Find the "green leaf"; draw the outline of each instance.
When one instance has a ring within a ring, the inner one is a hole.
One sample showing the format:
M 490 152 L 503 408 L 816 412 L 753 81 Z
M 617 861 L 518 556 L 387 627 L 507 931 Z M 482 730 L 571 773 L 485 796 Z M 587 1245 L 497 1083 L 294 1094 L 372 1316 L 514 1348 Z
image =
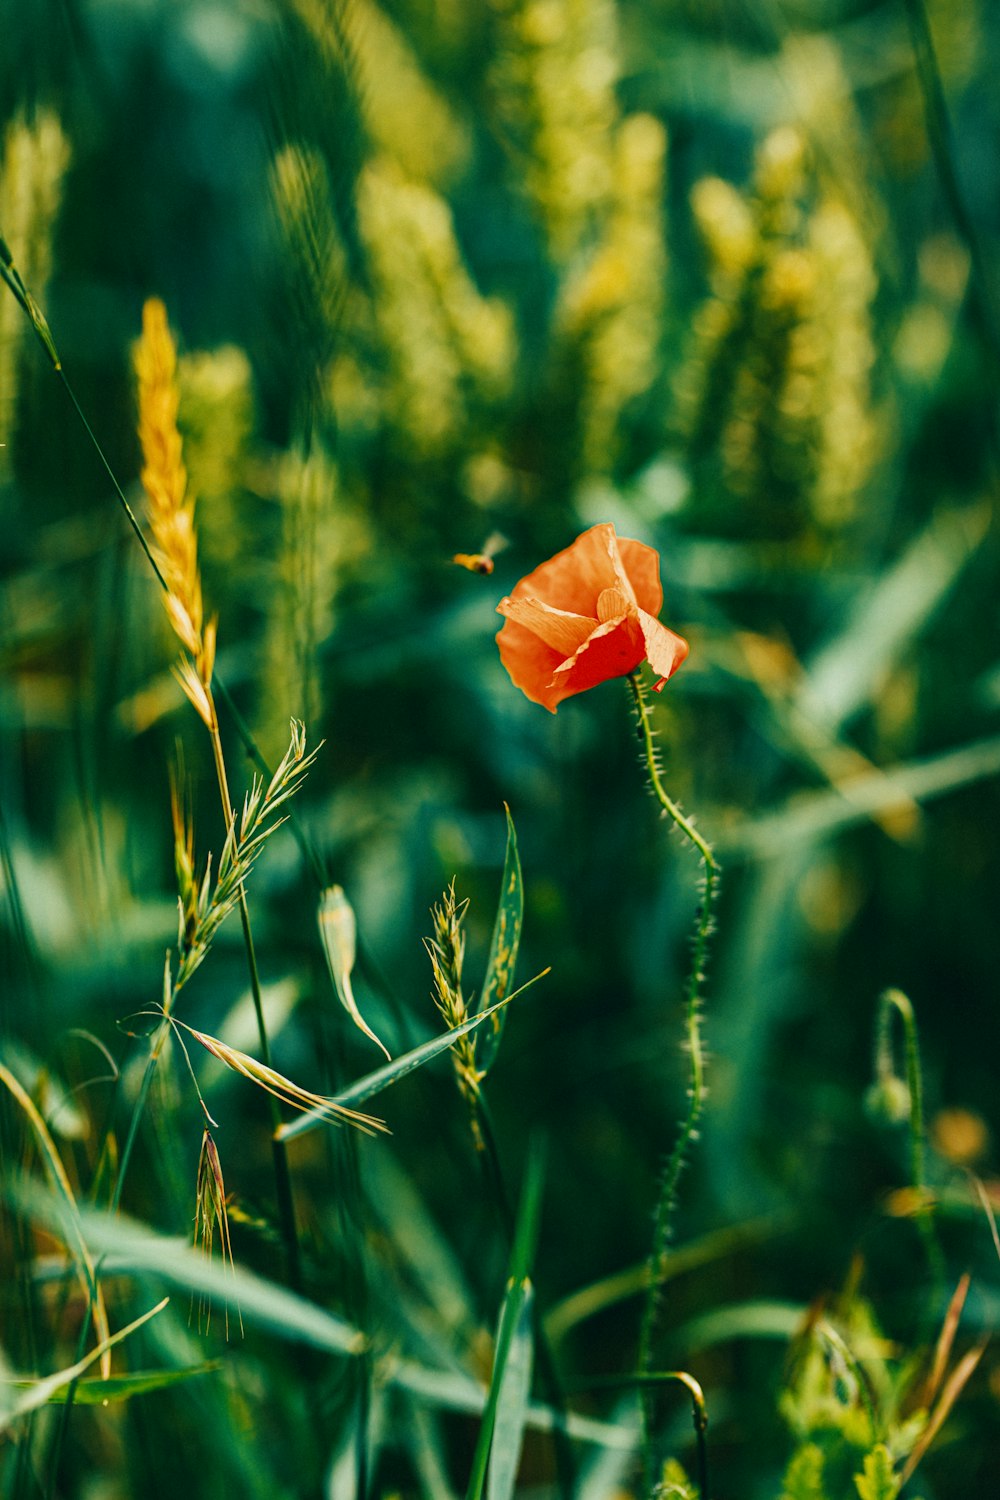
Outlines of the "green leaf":
M 237 1301 L 244 1319 L 287 1340 L 306 1343 L 335 1355 L 358 1357 L 367 1347 L 364 1335 L 336 1315 L 240 1267 L 231 1270 L 174 1237 L 163 1236 L 122 1214 L 112 1215 L 85 1207 L 80 1209 L 80 1223 L 91 1254 L 100 1256 L 103 1275 L 153 1276 L 216 1301 Z M 470 1415 L 482 1414 L 488 1396 L 483 1385 L 469 1373 L 455 1368 L 436 1368 L 394 1355 L 380 1365 L 380 1377 L 425 1405 Z M 566 1420 L 550 1407 L 532 1401 L 526 1420 L 536 1430 L 550 1432 L 563 1420 L 571 1438 L 629 1454 L 635 1449 L 636 1427 L 571 1412 Z M 24 1179 L 5 1184 L 3 1195 L 33 1221 L 58 1233 L 65 1209 L 52 1191 Z M 81 1373 L 100 1353 L 100 1346 L 79 1367 Z M 112 1344 L 129 1333 L 136 1324 L 114 1336 Z M 46 1398 L 32 1400 L 32 1409 L 43 1404 Z
M 529 1279 L 513 1284 L 509 1298 L 505 1299 L 497 1345 L 506 1344 L 506 1356 L 499 1386 L 489 1464 L 487 1491 L 488 1500 L 511 1500 L 514 1491 L 529 1403 L 533 1364 L 533 1288 Z M 509 1338 L 504 1323 L 505 1319 L 511 1323 Z
M 138 1371 L 118 1376 L 81 1380 L 77 1383 L 73 1398 L 75 1405 L 99 1405 L 127 1400 L 222 1368 L 222 1361 L 212 1360 L 193 1366 L 176 1369 Z M 20 1391 L 33 1391 L 46 1382 L 26 1379 L 0 1380 L 0 1385 L 9 1385 Z M 48 1396 L 48 1404 L 65 1404 L 68 1385 L 62 1385 Z
M 824 1454 L 817 1444 L 809 1442 L 797 1449 L 787 1468 L 781 1493 L 781 1500 L 826 1500 L 823 1482 Z
M 507 843 L 500 895 L 493 931 L 489 959 L 479 1007 L 480 1012 L 484 1012 L 507 996 L 513 980 L 523 921 L 523 886 L 516 834 L 509 808 L 505 803 L 507 826 Z M 477 1064 L 484 1074 L 488 1072 L 496 1057 L 503 1029 L 503 1017 L 497 1014 L 490 1031 L 481 1037 L 477 1049 Z
M 363 1077 L 332 1098 L 333 1104 L 352 1108 L 372 1097 L 448 1049 L 460 1038 L 475 1029 L 549 972 L 547 968 L 505 999 L 472 1017 L 461 1025 L 433 1038 L 377 1070 Z M 276 1134 L 278 1140 L 289 1140 L 329 1122 L 329 1111 L 316 1109 L 281 1127 Z
M 688 1477 L 682 1466 L 676 1459 L 669 1458 L 664 1465 L 660 1480 L 654 1493 L 657 1500 L 699 1500 L 697 1488 Z
M 124 1340 L 163 1309 L 170 1299 L 164 1298 L 154 1307 L 115 1334 L 103 1340 L 78 1362 L 51 1375 L 34 1381 L 25 1382 L 20 1398 L 11 1405 L 0 1406 L 0 1433 L 19 1418 L 47 1404 L 58 1392 L 63 1391 L 80 1377 L 110 1349 Z
M 489 1462 L 489 1500 L 510 1500 L 514 1487 L 530 1393 L 533 1336 L 531 1315 L 532 1291 L 529 1275 L 534 1256 L 540 1217 L 543 1176 L 542 1156 L 536 1149 L 529 1156 L 508 1268 L 508 1284 L 500 1314 L 492 1375 L 465 1500 L 481 1500 Z
M 304 1342 L 333 1354 L 356 1355 L 366 1346 L 363 1335 L 342 1319 L 299 1296 L 238 1266 L 232 1267 L 190 1246 L 186 1241 L 157 1234 L 144 1225 L 121 1214 L 109 1214 L 81 1206 L 78 1219 L 89 1253 L 101 1259 L 102 1274 L 108 1276 L 129 1273 L 155 1277 L 214 1303 L 238 1305 L 242 1318 L 290 1339 Z M 35 1183 L 23 1180 L 9 1184 L 7 1194 L 31 1220 L 59 1233 L 66 1212 L 58 1198 Z
M 894 1471 L 891 1457 L 885 1445 L 879 1444 L 866 1455 L 863 1462 L 863 1473 L 853 1476 L 860 1500 L 895 1500 L 901 1484 Z

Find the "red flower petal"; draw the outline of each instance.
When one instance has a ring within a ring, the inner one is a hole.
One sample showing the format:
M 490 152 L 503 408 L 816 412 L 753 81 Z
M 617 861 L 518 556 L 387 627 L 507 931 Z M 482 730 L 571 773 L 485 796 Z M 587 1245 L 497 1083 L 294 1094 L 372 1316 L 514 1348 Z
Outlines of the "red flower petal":
M 596 617 L 596 600 L 602 591 L 619 583 L 619 574 L 616 568 L 617 552 L 614 526 L 605 522 L 584 532 L 568 547 L 535 569 L 518 583 L 510 598 L 534 597 L 564 611 Z
M 501 659 L 513 683 L 533 702 L 539 703 L 554 711 L 554 705 L 548 701 L 550 685 L 555 671 L 564 658 L 562 654 L 548 646 L 524 626 L 508 617 L 497 637 Z
M 557 668 L 553 678 L 552 709 L 565 698 L 584 691 L 608 679 L 626 675 L 642 663 L 645 657 L 645 643 L 641 626 L 636 615 L 630 614 L 621 619 L 599 626 L 576 654 Z
M 656 616 L 663 602 L 656 550 L 632 539 L 618 538 L 612 523 L 602 523 L 581 534 L 573 544 L 525 576 L 496 608 L 507 618 L 497 638 L 501 658 L 513 682 L 532 700 L 554 712 L 559 702 L 610 678 L 629 674 L 646 659 L 658 675 L 657 691 L 688 655 L 688 643 L 660 623 Z
M 669 678 L 682 664 L 689 652 L 688 642 L 667 628 L 645 610 L 640 609 L 638 613 L 645 643 L 645 656 L 653 671 L 664 679 Z
M 655 549 L 633 539 L 617 538 L 617 545 L 624 569 L 632 585 L 638 606 L 653 615 L 658 615 L 663 603 L 663 596 L 660 574 L 659 556 Z
M 548 646 L 559 652 L 564 657 L 571 656 L 582 646 L 597 624 L 597 619 L 561 610 L 532 597 L 511 598 L 503 599 L 497 607 L 502 614 L 524 626 Z

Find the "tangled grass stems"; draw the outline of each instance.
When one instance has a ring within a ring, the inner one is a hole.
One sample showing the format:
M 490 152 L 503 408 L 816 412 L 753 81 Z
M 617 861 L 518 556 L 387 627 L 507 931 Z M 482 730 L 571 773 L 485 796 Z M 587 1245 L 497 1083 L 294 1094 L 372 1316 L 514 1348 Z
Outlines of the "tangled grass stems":
M 164 580 L 167 613 L 186 653 L 174 674 L 208 731 L 225 822 L 230 830 L 235 819 L 212 685 L 216 642 L 215 621 L 204 622 L 193 499 L 188 493 L 177 419 L 179 400 L 176 373 L 176 351 L 163 303 L 150 298 L 143 308 L 143 327 L 134 360 L 138 384 L 139 432 L 144 461 L 142 480 L 148 499 L 148 514 L 156 545 L 157 574 Z M 270 1095 L 273 1164 L 278 1212 L 290 1283 L 299 1292 L 303 1287 L 295 1210 L 285 1144 L 276 1136 L 283 1120 L 276 1096 Z M 270 1066 L 270 1050 L 253 935 L 244 886 L 239 879 L 234 895 L 238 905 L 263 1065 Z
M 292 719 L 290 745 L 267 787 L 256 776 L 245 798 L 240 819 L 231 818 L 213 887 L 210 859 L 200 880 L 195 871 L 193 830 L 184 805 L 182 791 L 175 783 L 171 793 L 178 892 L 178 932 L 177 973 L 173 976 L 169 954 L 165 962 L 161 1008 L 163 1024 L 157 1029 L 133 1110 L 112 1196 L 111 1210 L 119 1208 L 124 1181 L 152 1081 L 166 1038 L 176 998 L 202 963 L 220 926 L 239 902 L 247 880 L 267 840 L 286 820 L 276 815 L 299 788 L 319 748 L 307 754 L 304 725 Z
M 709 845 L 666 792 L 650 720 L 649 705 L 637 671 L 627 675 L 643 748 L 643 758 L 651 789 L 664 812 L 695 849 L 703 863 L 701 898 L 695 918 L 692 961 L 685 996 L 685 1039 L 689 1058 L 688 1107 L 676 1140 L 661 1168 L 650 1253 L 647 1263 L 647 1290 L 640 1331 L 637 1372 L 643 1381 L 652 1374 L 653 1349 L 661 1300 L 661 1270 L 669 1241 L 678 1185 L 690 1148 L 696 1137 L 705 1097 L 705 1063 L 701 1027 L 702 997 L 709 943 L 713 927 L 714 904 L 718 893 L 719 869 Z M 652 1469 L 652 1393 L 644 1383 L 642 1404 L 644 1464 L 647 1480 Z

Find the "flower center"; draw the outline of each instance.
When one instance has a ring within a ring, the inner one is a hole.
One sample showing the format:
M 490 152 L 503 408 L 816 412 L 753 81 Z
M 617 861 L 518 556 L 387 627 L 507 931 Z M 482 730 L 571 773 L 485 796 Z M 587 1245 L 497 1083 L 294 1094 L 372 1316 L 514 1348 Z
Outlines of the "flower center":
M 597 601 L 597 617 L 602 624 L 623 615 L 628 611 L 628 600 L 619 586 L 612 586 L 603 590 L 600 594 Z

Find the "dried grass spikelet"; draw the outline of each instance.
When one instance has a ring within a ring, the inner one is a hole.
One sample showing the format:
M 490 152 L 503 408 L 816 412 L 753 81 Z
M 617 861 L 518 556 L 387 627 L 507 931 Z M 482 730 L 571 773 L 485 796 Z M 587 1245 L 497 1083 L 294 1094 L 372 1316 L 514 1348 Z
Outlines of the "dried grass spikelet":
M 177 789 L 177 778 L 171 793 L 179 906 L 178 965 L 173 988 L 174 997 L 197 970 L 207 954 L 217 930 L 240 901 L 242 890 L 266 842 L 284 822 L 286 814 L 276 815 L 301 786 L 321 746 L 307 753 L 304 725 L 293 718 L 289 745 L 266 788 L 260 777 L 254 777 L 240 814 L 232 813 L 213 886 L 209 859 L 200 878 L 195 869 L 193 827 L 183 791 Z
M 220 1157 L 214 1138 L 206 1126 L 203 1133 L 197 1171 L 194 1240 L 211 1259 L 216 1231 L 218 1230 L 224 1264 L 235 1274 L 235 1268 L 230 1235 L 227 1198 Z M 202 1300 L 199 1304 L 199 1328 L 203 1317 L 206 1332 L 210 1324 L 210 1311 Z M 229 1336 L 229 1313 L 227 1304 L 225 1315 L 225 1328 L 227 1340 Z M 238 1300 L 237 1310 L 241 1336 L 244 1330 Z
M 281 1101 L 302 1112 L 315 1111 L 336 1124 L 350 1124 L 369 1135 L 389 1132 L 385 1123 L 377 1117 L 346 1107 L 329 1096 L 320 1095 L 301 1087 L 271 1067 L 221 1040 L 173 1018 L 174 1028 L 180 1027 L 225 1066 Z
M 147 497 L 147 512 L 153 533 L 155 557 L 166 585 L 165 604 L 172 627 L 192 660 L 183 660 L 175 672 L 182 688 L 209 729 L 215 731 L 216 721 L 211 686 L 217 632 L 214 620 L 205 625 L 197 550 L 193 498 L 188 493 L 181 438 L 177 423 L 179 400 L 176 349 L 162 301 L 152 298 L 144 303 L 142 334 L 135 347 L 134 364 L 138 385 L 139 434 L 143 457 L 142 481 Z

